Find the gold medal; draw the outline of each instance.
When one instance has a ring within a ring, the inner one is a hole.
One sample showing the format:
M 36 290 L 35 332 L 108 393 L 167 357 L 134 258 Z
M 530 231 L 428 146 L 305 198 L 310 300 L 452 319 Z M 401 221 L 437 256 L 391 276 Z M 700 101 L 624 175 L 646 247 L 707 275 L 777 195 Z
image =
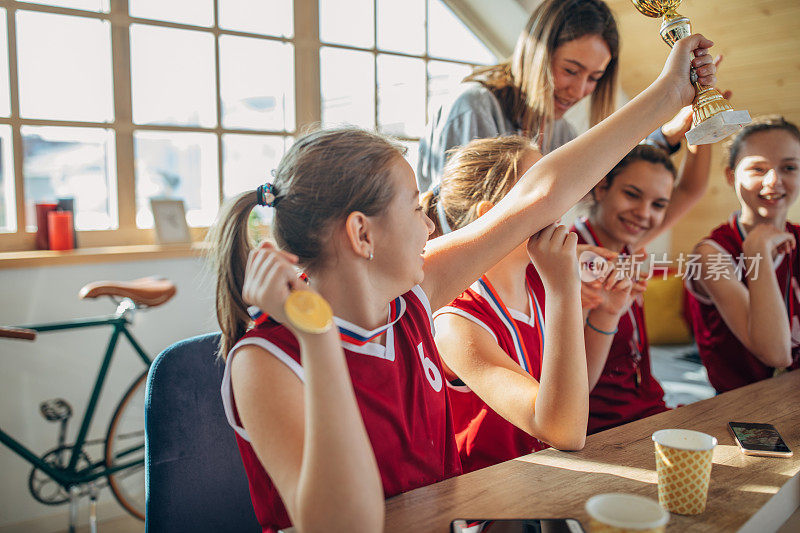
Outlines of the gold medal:
M 306 333 L 318 334 L 329 330 L 333 324 L 333 314 L 330 306 L 326 300 L 317 293 L 307 290 L 296 290 L 291 292 L 284 304 L 284 310 L 289 321 L 297 329 Z

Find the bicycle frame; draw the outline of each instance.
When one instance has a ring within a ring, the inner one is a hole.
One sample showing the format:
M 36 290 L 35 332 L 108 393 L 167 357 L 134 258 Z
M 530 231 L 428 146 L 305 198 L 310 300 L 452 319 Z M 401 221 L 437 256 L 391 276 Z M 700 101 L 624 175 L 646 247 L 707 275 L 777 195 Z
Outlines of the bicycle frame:
M 69 462 L 66 468 L 58 468 L 46 462 L 21 443 L 0 428 L 0 441 L 17 454 L 67 489 L 74 485 L 90 482 L 124 469 L 144 463 L 143 459 L 133 461 L 110 468 L 105 466 L 105 461 L 97 461 L 78 471 L 77 466 L 97 405 L 120 335 L 124 336 L 148 368 L 152 361 L 127 329 L 131 321 L 130 316 L 136 305 L 128 300 L 122 300 L 115 315 L 53 323 L 23 326 L 24 328 L 42 332 L 46 332 L 104 326 L 112 326 L 113 330 L 102 362 L 96 378 L 90 399 L 83 416 L 76 440 L 72 447 Z M 143 445 L 123 452 L 119 455 L 126 455 L 143 448 Z

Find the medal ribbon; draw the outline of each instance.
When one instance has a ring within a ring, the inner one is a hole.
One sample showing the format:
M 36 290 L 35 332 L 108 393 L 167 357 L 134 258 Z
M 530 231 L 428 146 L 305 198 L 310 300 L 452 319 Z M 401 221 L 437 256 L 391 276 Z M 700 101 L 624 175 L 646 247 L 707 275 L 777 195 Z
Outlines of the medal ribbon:
M 477 281 L 488 296 L 488 300 L 493 309 L 499 316 L 511 335 L 517 354 L 517 358 L 520 365 L 530 374 L 532 374 L 534 366 L 523 341 L 521 333 L 518 326 L 497 292 L 492 285 L 488 278 L 484 275 Z M 529 285 L 525 283 L 533 309 L 531 310 L 534 315 L 536 323 L 536 328 L 539 333 L 539 354 L 543 353 L 544 336 L 543 321 L 543 317 L 537 300 Z

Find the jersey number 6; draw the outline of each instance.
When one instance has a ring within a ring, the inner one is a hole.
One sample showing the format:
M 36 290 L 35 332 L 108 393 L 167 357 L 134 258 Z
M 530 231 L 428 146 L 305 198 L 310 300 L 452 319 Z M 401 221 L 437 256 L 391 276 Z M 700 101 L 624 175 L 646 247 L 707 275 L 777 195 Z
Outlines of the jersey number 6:
M 425 356 L 422 343 L 418 344 L 418 352 L 426 377 L 433 389 L 437 392 L 441 391 L 443 384 L 441 373 L 433 361 Z

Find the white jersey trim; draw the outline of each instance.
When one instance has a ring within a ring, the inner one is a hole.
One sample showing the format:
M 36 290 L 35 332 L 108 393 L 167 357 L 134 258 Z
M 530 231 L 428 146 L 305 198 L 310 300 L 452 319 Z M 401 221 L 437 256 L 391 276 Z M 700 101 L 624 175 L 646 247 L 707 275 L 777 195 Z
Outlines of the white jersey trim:
M 254 337 L 241 340 L 232 347 L 227 356 L 221 387 L 221 393 L 224 410 L 228 423 L 241 438 L 250 443 L 249 436 L 244 428 L 236 423 L 233 407 L 233 395 L 231 379 L 231 364 L 236 351 L 243 346 L 252 345 L 258 346 L 272 355 L 287 366 L 299 378 L 301 382 L 304 382 L 304 370 L 300 364 L 292 358 L 284 351 L 271 342 L 261 338 Z
M 465 310 L 451 306 L 446 306 L 441 308 L 435 313 L 434 318 L 444 314 L 451 314 L 460 316 L 478 325 L 491 334 L 495 342 L 499 344 L 498 338 L 489 326 L 479 319 Z
M 536 325 L 536 321 L 532 317 L 527 315 L 521 311 L 518 311 L 509 307 L 508 312 L 511 313 L 511 317 L 518 322 L 522 322 L 523 324 L 527 324 L 535 329 Z M 528 294 L 528 303 L 531 303 L 530 299 L 532 298 Z
M 394 344 L 394 324 L 386 330 L 386 344 L 385 346 L 375 342 L 368 342 L 363 345 L 358 345 L 347 342 L 341 342 L 344 349 L 358 354 L 372 356 L 392 362 L 396 359 Z
M 585 223 L 585 218 L 580 218 L 575 221 L 574 226 L 577 231 L 588 244 L 597 246 L 597 243 Z
M 435 336 L 435 330 L 433 320 L 433 314 L 431 308 L 430 302 L 426 294 L 420 285 L 415 285 L 410 291 L 417 297 L 422 304 L 426 311 L 427 316 L 432 336 Z

